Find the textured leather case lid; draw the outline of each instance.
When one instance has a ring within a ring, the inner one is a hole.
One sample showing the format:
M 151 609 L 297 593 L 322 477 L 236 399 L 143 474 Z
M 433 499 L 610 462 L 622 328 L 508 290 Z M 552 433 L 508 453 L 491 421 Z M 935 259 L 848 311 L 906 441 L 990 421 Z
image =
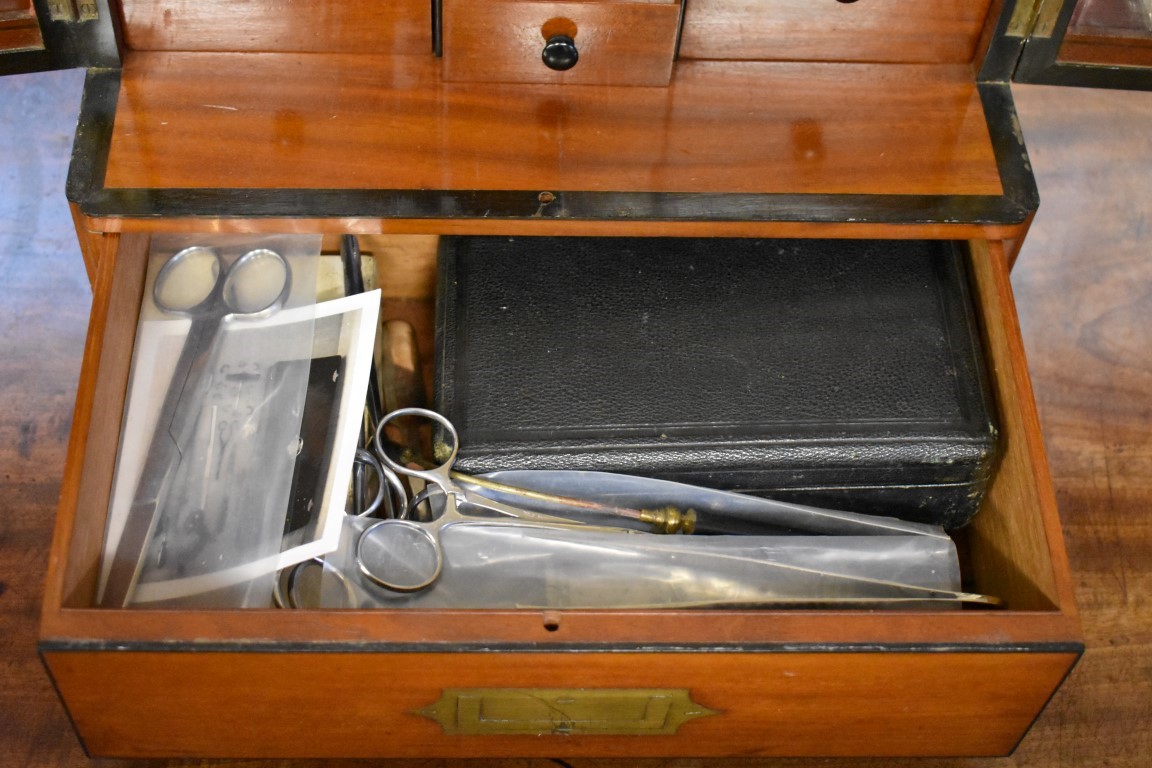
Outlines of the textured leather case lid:
M 471 473 L 517 468 L 597 469 L 647 475 L 868 512 L 892 514 L 956 527 L 974 514 L 993 463 L 996 433 L 962 249 L 949 241 L 899 241 L 480 237 L 444 239 L 441 252 L 437 328 L 437 408 L 453 421 L 462 437 L 458 468 Z

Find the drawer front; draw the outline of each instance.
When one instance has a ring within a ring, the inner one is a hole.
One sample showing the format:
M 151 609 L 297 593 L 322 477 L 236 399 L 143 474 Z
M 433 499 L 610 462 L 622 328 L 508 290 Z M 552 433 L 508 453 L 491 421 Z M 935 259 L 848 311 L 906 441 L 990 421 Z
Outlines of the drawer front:
M 135 51 L 270 51 L 324 53 L 352 53 L 387 52 L 409 55 L 430 55 L 432 50 L 431 3 L 427 0 L 251 0 L 242 3 L 229 0 L 185 0 L 162 2 L 155 0 L 120 0 L 125 47 Z
M 802 0 L 691 0 L 686 6 L 680 54 L 681 58 L 829 61 L 922 62 L 971 62 L 990 7 L 990 0 L 940 0 L 936 2 L 909 2 L 902 0 Z
M 547 83 L 664 86 L 670 82 L 681 5 L 674 0 L 622 2 L 527 2 L 512 0 L 478 3 L 471 0 L 443 0 L 443 78 L 449 81 Z M 571 66 L 566 69 L 553 69 L 542 60 L 545 46 L 550 45 L 550 59 L 556 67 Z
M 795 652 L 783 653 L 324 653 L 55 651 L 44 657 L 89 752 L 94 755 L 257 757 L 494 756 L 969 755 L 997 755 L 1009 753 L 1075 661 L 1074 653 L 961 653 Z

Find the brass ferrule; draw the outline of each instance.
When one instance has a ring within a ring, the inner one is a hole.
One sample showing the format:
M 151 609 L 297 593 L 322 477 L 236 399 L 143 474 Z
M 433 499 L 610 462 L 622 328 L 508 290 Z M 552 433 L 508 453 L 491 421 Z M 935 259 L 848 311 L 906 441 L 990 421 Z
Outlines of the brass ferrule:
M 691 509 L 682 511 L 674 507 L 670 506 L 664 508 L 640 510 L 640 520 L 652 527 L 653 532 L 665 534 L 690 534 L 695 531 L 696 523 L 696 511 Z

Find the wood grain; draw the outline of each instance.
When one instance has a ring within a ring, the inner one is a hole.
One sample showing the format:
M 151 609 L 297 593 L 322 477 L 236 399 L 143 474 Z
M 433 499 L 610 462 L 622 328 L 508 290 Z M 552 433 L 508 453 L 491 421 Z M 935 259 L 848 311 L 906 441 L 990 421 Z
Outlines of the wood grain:
M 311 218 L 191 217 L 164 219 L 125 217 L 84 217 L 82 227 L 103 232 L 198 232 L 208 230 L 224 233 L 275 234 L 286 232 L 399 236 L 449 234 L 472 235 L 584 235 L 588 236 L 687 237 L 712 236 L 743 237 L 787 237 L 928 239 L 1023 238 L 1028 224 L 943 223 L 929 224 L 902 224 L 855 222 L 790 222 L 768 221 L 738 222 L 712 222 L 689 220 L 659 221 L 620 220 L 616 221 L 589 221 L 563 218 L 522 220 L 423 218 L 417 219 L 341 218 Z
M 75 70 L 0 78 L 0 281 L 5 295 L 0 300 L 0 515 L 0 733 L 0 765 L 45 767 L 83 765 L 86 760 L 36 652 L 38 619 L 54 519 L 76 395 L 76 382 L 83 354 L 91 293 L 62 191 L 84 74 Z
M 1028 436 L 995 481 L 1012 503 L 990 505 L 981 515 L 1006 530 L 1030 533 L 993 544 L 977 540 L 971 546 L 974 561 L 994 552 L 997 566 L 981 570 L 981 586 L 1004 597 L 1008 611 L 897 614 L 745 611 L 689 612 L 567 612 L 551 627 L 538 612 L 324 612 L 194 611 L 172 612 L 89 610 L 115 444 L 135 322 L 132 307 L 138 302 L 141 238 L 128 238 L 115 259 L 100 256 L 96 306 L 107 308 L 94 332 L 101 340 L 84 371 L 83 388 L 109 405 L 107 412 L 84 411 L 75 428 L 87 447 L 84 473 L 66 477 L 59 531 L 41 627 L 56 681 L 67 698 L 89 746 L 107 752 L 149 754 L 152 735 L 166 733 L 164 754 L 203 753 L 211 742 L 226 754 L 271 754 L 272 732 L 255 719 L 245 718 L 244 741 L 230 743 L 222 732 L 197 726 L 195 739 L 210 734 L 210 741 L 186 742 L 187 729 L 143 731 L 135 707 L 147 701 L 143 679 L 134 685 L 118 666 L 125 651 L 84 654 L 61 650 L 82 639 L 100 638 L 109 643 L 219 643 L 229 647 L 254 637 L 266 642 L 317 644 L 340 655 L 364 643 L 380 643 L 382 652 L 362 657 L 373 666 L 385 663 L 395 643 L 464 645 L 470 648 L 554 643 L 725 647 L 764 644 L 838 644 L 932 648 L 934 653 L 851 655 L 853 668 L 874 660 L 886 679 L 911 680 L 910 688 L 887 685 L 905 708 L 910 689 L 929 703 L 912 702 L 919 722 L 933 724 L 954 706 L 971 724 L 992 717 L 1002 732 L 981 724 L 979 741 L 972 726 L 954 729 L 946 739 L 935 732 L 926 742 L 878 735 L 877 724 L 908 709 L 877 704 L 856 730 L 839 725 L 847 708 L 858 712 L 863 698 L 876 703 L 875 686 L 844 675 L 841 654 L 818 653 L 812 668 L 843 683 L 798 693 L 822 700 L 820 724 L 806 737 L 798 725 L 812 714 L 793 704 L 772 707 L 785 729 L 766 740 L 763 727 L 739 726 L 725 737 L 673 743 L 668 753 L 656 746 L 646 754 L 728 754 L 755 749 L 774 755 L 785 749 L 820 754 L 999 752 L 1007 751 L 1075 657 L 1076 631 L 1068 601 L 1053 512 L 1041 509 L 1043 473 L 1037 426 L 1025 413 L 1030 402 L 1023 360 L 1011 341 L 991 349 L 1003 390 L 1011 394 L 1001 406 L 1016 411 Z M 281 654 L 190 655 L 182 699 L 215 700 L 213 679 L 283 677 Z M 977 655 L 981 663 L 995 659 L 978 697 L 967 705 L 939 688 L 955 677 L 956 656 L 938 651 L 969 643 L 994 653 Z M 716 696 L 730 696 L 764 658 L 787 665 L 773 653 L 737 654 L 727 667 L 725 653 L 700 657 L 711 672 Z M 980 291 L 990 305 L 988 324 L 1006 323 L 1008 337 L 1015 333 L 1004 257 L 999 252 L 982 261 L 990 277 Z M 465 754 L 510 753 L 501 741 L 455 747 L 417 735 L 416 746 L 407 747 L 403 731 L 382 748 L 385 754 Z M 445 657 L 447 670 L 467 669 L 488 685 L 505 685 L 499 668 L 512 654 Z M 579 667 L 586 680 L 620 680 L 613 665 L 624 656 L 560 654 L 566 666 Z M 686 661 L 667 653 L 647 656 L 637 668 L 647 675 L 674 664 L 665 685 L 684 685 Z M 333 753 L 340 729 L 311 732 L 307 746 L 279 745 L 290 754 Z M 325 668 L 334 655 L 301 656 L 302 674 L 330 677 Z M 100 697 L 108 667 L 127 697 L 115 706 Z M 1020 656 L 1002 653 L 1028 643 L 1054 643 L 1061 651 Z M 294 706 L 287 687 L 271 685 L 260 689 L 277 704 Z M 1043 657 L 1045 671 L 1030 670 L 1028 688 L 1018 682 L 1019 671 Z M 844 748 L 829 742 L 829 721 L 849 737 Z M 592 744 L 584 754 L 602 754 L 636 746 Z M 693 115 L 712 93 L 688 91 Z M 805 121 L 802 140 L 809 149 L 819 121 Z M 393 686 L 413 685 L 418 677 L 396 673 Z M 1014 710 L 989 709 L 992 691 Z M 139 94 L 127 87 L 121 103 L 137 107 Z M 243 698 L 235 703 L 243 711 L 269 708 Z M 1045 598 L 1012 583 L 1017 572 Z M 602 88 L 598 96 L 614 105 L 619 92 Z M 749 703 L 750 722 L 760 722 L 763 713 Z M 794 157 L 824 159 L 820 151 L 794 153 Z M 145 675 L 154 687 L 162 662 Z M 151 64 L 174 63 L 188 57 L 166 57 Z M 111 172 L 120 171 L 114 142 Z M 364 700 L 359 687 L 344 692 Z M 800 81 L 809 86 L 814 78 L 806 71 Z M 144 655 L 132 667 L 149 668 Z M 69 465 L 78 466 L 81 458 L 73 452 Z
M 31 50 L 38 50 L 43 48 L 43 40 L 38 26 L 34 23 L 5 26 L 0 26 L 0 52 L 11 52 Z
M 43 49 L 43 42 L 35 9 L 30 0 L 0 0 L 0 51 L 6 52 Z
M 1141 36 L 1118 36 L 1070 31 L 1062 43 L 1058 56 L 1058 61 L 1112 66 L 1152 67 L 1152 34 L 1146 32 Z
M 614 611 L 566 613 L 559 631 L 549 631 L 538 612 L 470 612 L 468 622 L 460 624 L 458 611 L 309 612 L 305 613 L 237 611 L 167 613 L 86 609 L 91 603 L 128 375 L 143 273 L 144 235 L 124 240 L 115 258 L 101 257 L 92 330 L 65 484 L 43 621 L 44 638 L 56 645 L 87 637 L 143 642 L 214 640 L 223 643 L 253 636 L 290 642 L 526 643 L 645 643 L 702 644 L 793 643 L 950 644 L 1075 643 L 1078 632 L 1047 474 L 1002 251 L 982 249 L 974 256 L 978 291 L 990 342 L 986 351 L 999 392 L 1008 453 L 994 480 L 987 505 L 968 539 L 977 587 L 1004 599 L 1006 611 L 927 614 L 884 614 L 789 611 L 643 612 Z M 431 243 L 421 237 L 413 241 L 377 240 L 366 243 L 379 251 L 380 281 L 386 284 L 397 274 L 390 296 L 427 299 Z
M 70 203 L 69 207 L 88 278 L 91 284 L 95 285 L 105 244 L 103 236 L 107 232 L 103 230 L 96 230 L 89 227 L 86 218 L 75 203 Z
M 459 82 L 513 82 L 600 85 L 666 86 L 671 78 L 681 7 L 673 0 L 661 2 L 527 2 L 523 0 L 498 0 L 481 4 L 466 0 L 444 0 L 443 73 L 445 80 Z M 544 65 L 540 56 L 546 40 L 545 26 L 552 19 L 570 20 L 579 57 L 577 64 L 567 71 L 553 71 Z
M 93 306 L 73 421 L 74 428 L 69 450 L 53 552 L 68 555 L 50 561 L 45 601 L 91 606 L 95 599 L 95 574 L 104 539 L 106 519 L 117 455 L 106 443 L 106 435 L 120 432 L 147 263 L 148 237 L 143 235 L 105 236 L 100 243 L 99 268 L 94 286 Z
M 613 654 L 484 654 L 128 653 L 52 652 L 46 661 L 92 753 L 133 757 L 199 755 L 230 757 L 340 756 L 573 757 L 580 756 L 899 755 L 1006 754 L 1075 658 L 1067 654 L 859 653 L 726 654 L 722 653 Z M 444 688 L 687 688 L 695 702 L 719 713 L 691 721 L 669 736 L 604 736 L 552 734 L 537 736 L 444 736 L 440 725 L 415 713 L 439 699 Z M 335 702 L 339 702 L 340 717 L 327 718 L 323 727 L 285 728 L 285 712 L 321 713 Z M 219 716 L 221 712 L 244 713 L 242 718 Z
M 1035 764 L 1141 766 L 1152 752 L 1152 566 L 1152 390 L 1152 262 L 1148 258 L 1148 228 L 1152 218 L 1152 137 L 1146 129 L 1152 119 L 1152 94 L 1033 86 L 1016 88 L 1017 104 L 1044 200 L 1012 276 L 1052 470 L 1087 647 L 1086 655 L 1025 745 L 1024 758 Z
M 227 0 L 120 0 L 125 46 L 134 50 L 344 52 L 390 51 L 394 53 L 431 55 L 432 49 L 430 0 L 249 0 L 242 2 Z
M 750 3 L 743 0 L 689 0 L 686 5 L 680 54 L 682 58 L 903 62 L 971 62 L 983 28 L 991 0 L 945 0 L 928 3 L 909 3 L 903 0 L 869 0 L 847 3 L 834 0 L 762 0 Z
M 727 62 L 683 62 L 670 88 L 616 88 L 591 86 L 561 90 L 545 85 L 450 84 L 441 82 L 435 60 L 412 57 L 318 56 L 259 54 L 135 54 L 126 60 L 106 179 L 110 188 L 292 188 L 872 194 L 1000 195 L 1001 186 L 979 95 L 967 66 L 893 66 Z
M 1035 610 L 1059 605 L 1070 619 L 1076 617 L 1063 542 L 1059 532 L 1059 521 L 1022 341 L 1018 331 L 1015 305 L 1007 275 L 1007 259 L 1000 244 L 973 243 L 972 263 L 974 280 L 981 297 L 985 354 L 994 370 L 993 380 L 998 402 L 1001 458 L 982 510 L 964 532 L 966 543 L 972 553 L 969 577 L 977 590 L 986 585 L 1018 608 Z
M 697 760 L 580 758 L 569 761 L 576 768 L 658 768 L 671 765 L 724 768 L 1030 768 L 1035 766 L 1145 768 L 1152 750 L 1152 713 L 1147 692 L 1152 684 L 1152 519 L 1152 469 L 1152 377 L 1148 364 L 1148 295 L 1152 289 L 1152 266 L 1146 251 L 1150 206 L 1152 94 L 1017 86 L 1017 105 L 1044 200 L 1012 277 L 1050 459 L 1088 651 L 1011 758 L 989 760 L 884 758 L 816 761 L 755 756 Z M 0 167 L 10 181 L 0 188 L 0 266 L 7 297 L 0 305 L 1 392 L 7 405 L 0 416 L 0 478 L 5 514 L 0 517 L 0 646 L 5 682 L 0 688 L 0 751 L 7 764 L 37 768 L 132 768 L 140 762 L 87 760 L 34 652 L 39 599 L 88 312 L 89 290 L 61 193 L 75 111 L 75 93 L 55 85 L 73 72 L 0 80 L 0 103 L 23 105 L 17 110 L 0 110 L 0 141 L 13 138 L 13 147 L 38 147 L 38 152 L 4 152 Z M 35 89 L 58 95 L 56 120 L 26 106 L 20 94 Z M 466 768 L 476 761 L 406 759 L 372 763 L 393 768 Z M 485 765 L 503 768 L 556 768 L 550 759 L 487 759 Z M 309 768 L 350 763 L 306 759 L 292 764 Z M 247 761 L 250 768 L 276 768 L 284 761 Z M 147 766 L 180 768 L 187 760 L 147 762 Z M 198 765 L 225 767 L 236 763 L 206 761 Z M 371 733 L 375 718 L 359 726 Z
M 32 0 L 0 0 L 0 22 L 12 18 L 36 18 L 36 12 Z

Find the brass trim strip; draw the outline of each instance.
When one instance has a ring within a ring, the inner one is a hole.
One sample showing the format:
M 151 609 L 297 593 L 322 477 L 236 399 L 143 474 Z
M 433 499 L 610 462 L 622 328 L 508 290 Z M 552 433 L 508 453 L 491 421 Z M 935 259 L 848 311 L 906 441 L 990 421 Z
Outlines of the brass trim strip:
M 1057 27 L 1063 4 L 1074 2 L 1074 0 L 1038 0 L 1037 18 L 1033 32 L 1033 37 L 1049 38 L 1054 36 Z
M 1039 5 L 1044 0 L 1019 0 L 1016 4 L 1007 28 L 1005 34 L 1011 36 L 1025 38 L 1032 32 L 1038 12 Z

